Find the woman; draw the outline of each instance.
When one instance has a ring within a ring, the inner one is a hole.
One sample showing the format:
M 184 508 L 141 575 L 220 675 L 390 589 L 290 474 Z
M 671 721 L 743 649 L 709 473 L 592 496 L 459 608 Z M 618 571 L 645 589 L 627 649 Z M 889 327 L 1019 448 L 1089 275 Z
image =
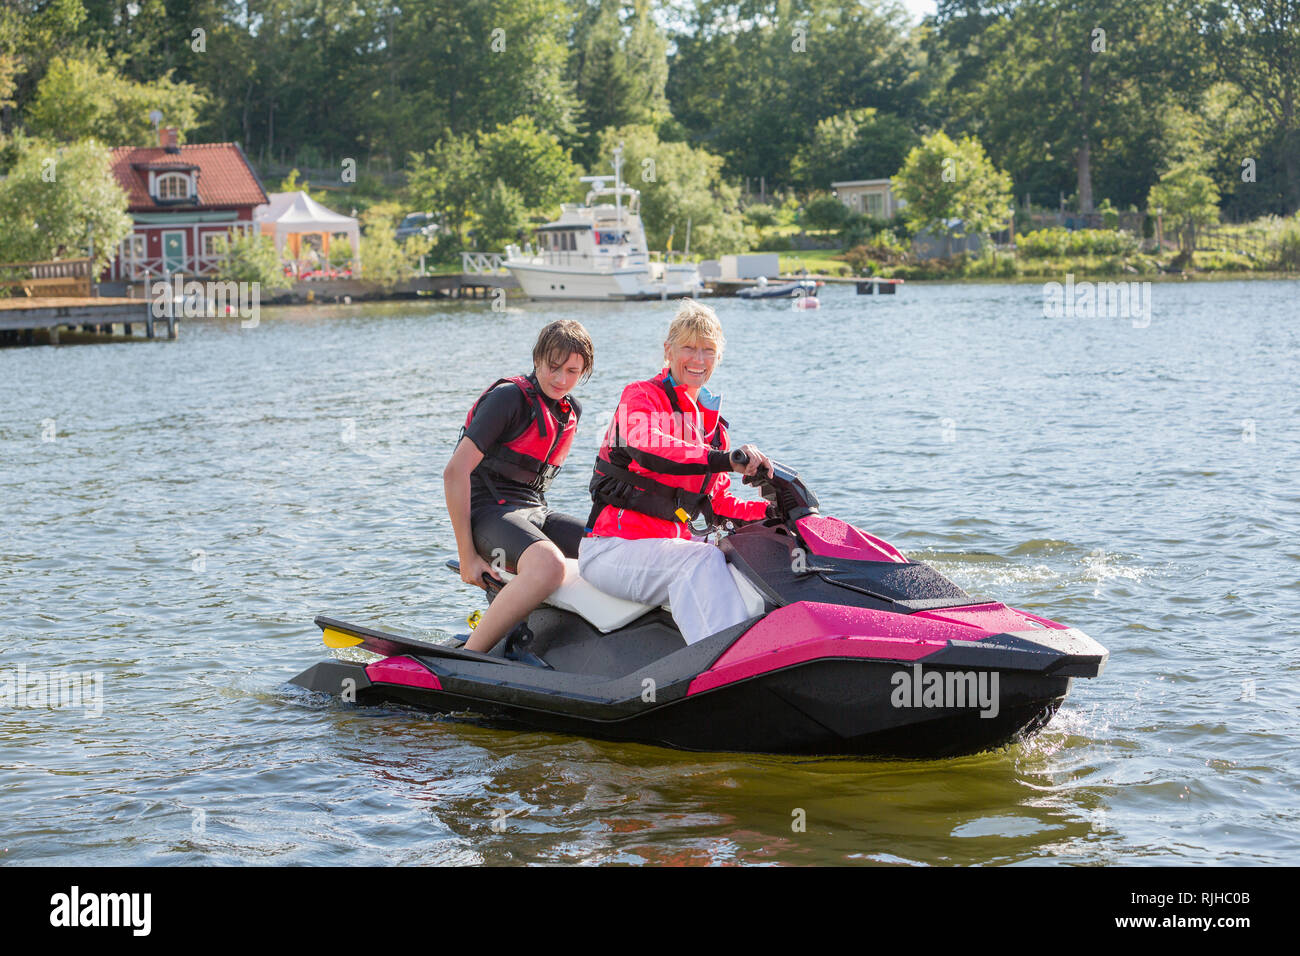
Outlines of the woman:
M 731 495 L 728 471 L 739 471 L 748 476 L 771 470 L 771 462 L 753 445 L 741 446 L 749 461 L 742 467 L 731 456 L 725 421 L 718 414 L 719 398 L 704 387 L 721 357 L 725 342 L 717 315 L 709 308 L 686 298 L 672 322 L 664 346 L 664 368 L 655 378 L 627 385 L 599 453 L 591 486 L 595 506 L 579 554 L 581 576 L 599 589 L 613 595 L 650 604 L 670 603 L 675 621 L 688 645 L 748 618 L 743 601 L 720 550 L 708 542 L 692 540 L 690 521 L 699 515 L 758 521 L 766 516 L 766 502 L 744 502 Z
M 517 573 L 494 598 L 464 647 L 486 653 L 562 584 L 565 572 L 564 557 L 576 557 L 584 529 L 580 520 L 548 509 L 545 493 L 572 446 L 582 408 L 568 393 L 589 378 L 594 366 L 594 346 L 585 328 L 574 320 L 560 320 L 542 329 L 533 351 L 534 373 L 500 380 L 482 394 L 470 410 L 456 448 L 443 473 L 446 502 L 457 544 L 461 575 L 465 582 L 484 587 L 484 574 L 498 581 L 499 568 Z

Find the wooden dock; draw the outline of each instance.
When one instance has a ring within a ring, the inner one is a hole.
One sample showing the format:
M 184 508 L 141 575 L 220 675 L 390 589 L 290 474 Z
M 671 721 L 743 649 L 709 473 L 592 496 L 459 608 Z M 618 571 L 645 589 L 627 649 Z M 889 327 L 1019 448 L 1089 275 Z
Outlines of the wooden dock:
M 518 290 L 518 282 L 510 274 L 432 273 L 424 276 L 417 276 L 387 285 L 359 278 L 328 278 L 297 281 L 290 289 L 263 296 L 262 305 L 312 304 L 435 298 L 442 299 L 487 299 L 495 289 Z
M 894 294 L 904 280 L 873 277 L 836 276 L 809 274 L 784 274 L 762 280 L 762 282 L 771 285 L 783 284 L 803 280 L 811 280 L 823 284 L 855 285 L 858 294 Z M 736 296 L 741 290 L 754 287 L 761 284 L 759 279 L 732 279 L 706 278 L 703 285 L 713 296 L 722 297 Z
M 179 319 L 175 317 L 154 318 L 151 299 L 93 297 L 51 297 L 37 298 L 17 297 L 0 299 L 0 345 L 36 344 L 39 332 L 42 340 L 52 345 L 60 344 L 62 330 L 100 336 L 114 335 L 115 326 L 121 326 L 123 335 L 131 337 L 137 327 L 142 327 L 146 338 L 155 338 L 161 327 L 166 330 L 167 339 L 177 339 L 179 332 Z

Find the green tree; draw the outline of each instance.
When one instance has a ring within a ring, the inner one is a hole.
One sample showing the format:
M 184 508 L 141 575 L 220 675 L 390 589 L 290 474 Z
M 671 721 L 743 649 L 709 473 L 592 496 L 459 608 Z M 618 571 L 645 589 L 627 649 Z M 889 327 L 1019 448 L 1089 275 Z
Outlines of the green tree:
M 319 190 L 316 195 L 312 195 L 309 182 L 300 181 L 300 171 L 295 167 L 286 178 L 282 179 L 276 191 L 281 192 L 290 192 L 301 191 L 308 197 L 321 202 L 322 196 Z
M 1039 195 L 1075 194 L 1080 212 L 1091 213 L 1095 205 L 1095 181 L 1104 182 L 1102 191 L 1120 205 L 1141 201 L 1165 158 L 1151 150 L 1151 140 L 1161 138 L 1160 117 L 1171 102 L 1192 97 L 1209 82 L 1200 41 L 1189 22 L 1192 0 L 1172 0 L 1163 4 L 1136 4 L 1123 0 L 1019 0 L 1010 4 L 989 0 L 941 0 L 937 22 L 938 45 L 955 61 L 947 91 L 936 91 L 949 105 L 947 128 L 968 133 L 989 144 L 995 162 L 1012 173 L 1019 189 Z
M 917 228 L 957 235 L 981 235 L 1002 227 L 1012 214 L 1011 178 L 992 164 L 978 141 L 966 136 L 956 143 L 942 131 L 923 139 L 921 145 L 911 150 L 895 178 L 894 191 L 908 203 L 902 214 Z M 951 220 L 960 220 L 961 226 L 952 231 L 949 226 Z
M 531 118 L 521 117 L 480 136 L 478 143 L 478 175 L 481 182 L 490 184 L 499 179 L 518 192 L 527 210 L 531 212 L 548 211 L 570 193 L 580 172 L 556 137 L 539 129 Z
M 361 216 L 363 239 L 361 243 L 361 279 L 390 287 L 398 282 L 411 276 L 416 272 L 416 264 L 408 250 L 396 240 L 395 231 L 400 208 L 394 203 L 379 203 L 365 211 Z
M 6 133 L 14 128 L 17 111 L 21 111 L 31 99 L 36 84 L 54 57 L 86 47 L 84 42 L 79 42 L 79 34 L 84 30 L 87 13 L 81 0 L 13 0 L 0 6 L 0 57 L 11 78 L 11 96 L 3 106 L 3 120 Z
M 668 75 L 667 38 L 651 16 L 648 0 L 635 0 L 632 16 L 625 26 L 623 19 L 624 0 L 597 0 L 587 5 L 575 23 L 574 50 L 570 63 L 575 92 L 582 104 L 581 119 L 587 133 L 579 153 L 580 160 L 588 164 L 599 161 L 596 151 L 599 133 L 607 127 L 639 124 L 658 126 L 670 117 L 665 91 Z
M 27 261 L 84 256 L 93 240 L 96 276 L 112 262 L 120 242 L 132 231 L 132 219 L 127 213 L 127 197 L 110 171 L 108 150 L 90 140 L 64 147 L 38 140 L 23 140 L 16 163 L 0 186 L 0 261 Z
M 151 145 L 156 141 L 149 115 L 154 108 L 163 111 L 165 124 L 184 130 L 194 127 L 199 111 L 206 105 L 206 98 L 193 84 L 173 82 L 168 75 L 153 83 L 138 83 L 124 78 L 112 67 L 90 61 L 56 57 L 50 64 L 25 115 L 29 129 L 34 135 L 69 142 L 85 138 L 94 138 L 110 146 Z
M 1203 162 L 1188 158 L 1166 172 L 1151 190 L 1147 200 L 1148 210 L 1163 210 L 1163 214 L 1174 225 L 1179 237 L 1181 261 L 1191 265 L 1198 227 L 1218 222 L 1219 191 L 1213 180 L 1205 171 Z
M 269 236 L 251 231 L 237 230 L 230 233 L 216 241 L 220 262 L 219 273 L 221 278 L 243 282 L 258 282 L 266 292 L 290 288 L 292 284 L 285 271 L 273 239 Z
M 834 181 L 886 178 L 891 177 L 902 164 L 909 150 L 917 144 L 918 138 L 908 123 L 895 115 L 868 108 L 848 111 L 818 121 L 809 143 L 799 148 L 792 163 L 792 175 L 797 184 L 809 189 L 828 189 Z
M 689 19 L 672 35 L 677 50 L 671 60 L 667 91 L 673 114 L 696 141 L 725 158 L 728 175 L 755 178 L 765 175 L 768 185 L 791 182 L 790 164 L 800 147 L 810 142 L 818 120 L 854 109 L 870 107 L 909 118 L 922 108 L 926 67 L 904 10 L 894 3 L 844 3 L 839 0 L 700 0 L 690 8 Z
M 407 6 L 373 4 L 376 25 L 384 31 L 372 41 L 376 56 L 371 108 L 396 110 L 379 125 L 384 132 L 376 147 L 401 146 L 389 155 L 400 156 L 449 133 L 454 136 L 507 124 L 521 116 L 531 117 L 537 127 L 568 145 L 575 143 L 578 103 L 565 74 L 568 56 L 567 40 L 572 12 L 566 0 L 417 0 Z
M 571 193 L 580 172 L 556 137 L 538 129 L 530 118 L 520 118 L 477 137 L 449 137 L 422 155 L 412 157 L 406 194 L 414 205 L 438 212 L 444 225 L 456 233 L 463 245 L 467 227 L 482 223 L 485 215 L 493 217 L 487 232 L 497 239 L 512 235 L 529 215 L 548 214 Z M 507 213 L 517 221 L 507 233 L 502 233 Z M 509 196 L 495 185 L 499 182 L 513 194 Z
M 423 154 L 412 154 L 409 165 L 407 193 L 416 207 L 430 210 L 439 214 L 444 225 L 455 233 L 462 246 L 465 241 L 465 230 L 472 219 L 476 202 L 481 190 L 481 173 L 478 154 L 472 138 L 466 135 L 446 138 Z
M 643 125 L 607 129 L 601 133 L 601 156 L 612 156 L 614 147 L 622 143 L 624 147 L 623 177 L 628 184 L 640 190 L 641 214 L 651 249 L 666 249 L 671 231 L 675 250 L 684 248 L 688 223 L 691 234 L 691 252 L 710 257 L 741 251 L 745 248 L 744 219 L 739 207 L 739 190 L 724 181 L 721 172 L 723 161 L 720 157 L 685 143 L 662 142 L 653 127 Z
M 1285 184 L 1281 192 L 1285 198 L 1286 212 L 1300 210 L 1300 3 L 1295 0 L 1234 0 L 1223 2 L 1203 3 L 1201 17 L 1209 51 L 1219 76 L 1232 82 L 1243 97 L 1249 100 L 1268 119 Z
M 480 248 L 494 249 L 515 240 L 519 230 L 527 224 L 527 212 L 525 202 L 520 192 L 506 185 L 501 179 L 497 179 L 483 197 L 479 219 L 480 224 L 477 236 Z

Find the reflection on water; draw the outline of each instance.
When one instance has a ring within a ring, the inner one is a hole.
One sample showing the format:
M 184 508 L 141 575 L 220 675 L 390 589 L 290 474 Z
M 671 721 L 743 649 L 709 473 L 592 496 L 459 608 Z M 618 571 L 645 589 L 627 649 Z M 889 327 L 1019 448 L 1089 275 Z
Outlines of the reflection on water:
M 1101 679 L 1077 682 L 1067 703 L 1038 738 L 1000 752 L 938 762 L 877 762 L 687 753 L 523 731 L 393 708 L 359 710 L 284 684 L 325 652 L 311 618 L 320 612 L 426 637 L 457 626 L 482 597 L 441 566 L 455 548 L 441 500 L 440 474 L 468 405 L 489 380 L 524 368 L 535 331 L 556 316 L 582 319 L 597 341 L 597 374 L 581 393 L 589 414 L 551 503 L 585 515 L 587 467 L 622 384 L 655 372 L 670 305 L 516 304 L 502 314 L 473 302 L 269 310 L 255 331 L 231 322 L 189 323 L 180 342 L 4 350 L 0 364 L 11 398 L 0 407 L 0 590 L 7 612 L 0 671 L 26 666 L 102 673 L 104 713 L 0 707 L 0 861 L 23 863 L 533 863 L 982 864 L 1150 862 L 1295 863 L 1300 589 L 1294 424 L 1297 340 L 1291 283 L 1156 284 L 1150 328 L 1110 320 L 1044 320 L 1038 286 L 912 286 L 888 301 L 831 288 L 816 313 L 729 300 L 716 303 L 729 339 L 716 379 L 734 433 L 800 470 L 826 510 L 885 537 L 973 593 L 1080 626 L 1113 652 Z

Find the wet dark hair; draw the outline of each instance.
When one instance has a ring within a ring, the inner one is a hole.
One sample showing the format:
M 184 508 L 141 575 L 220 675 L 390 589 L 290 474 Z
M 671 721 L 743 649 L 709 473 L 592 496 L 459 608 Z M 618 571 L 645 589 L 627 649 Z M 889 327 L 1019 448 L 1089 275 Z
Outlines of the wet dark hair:
M 586 382 L 590 377 L 594 369 L 594 346 L 589 334 L 582 324 L 575 320 L 566 319 L 554 322 L 547 326 L 540 332 L 532 354 L 534 365 L 539 366 L 545 361 L 555 364 L 561 364 L 567 360 L 571 354 L 576 353 L 582 357 L 584 364 L 584 371 L 580 382 Z

